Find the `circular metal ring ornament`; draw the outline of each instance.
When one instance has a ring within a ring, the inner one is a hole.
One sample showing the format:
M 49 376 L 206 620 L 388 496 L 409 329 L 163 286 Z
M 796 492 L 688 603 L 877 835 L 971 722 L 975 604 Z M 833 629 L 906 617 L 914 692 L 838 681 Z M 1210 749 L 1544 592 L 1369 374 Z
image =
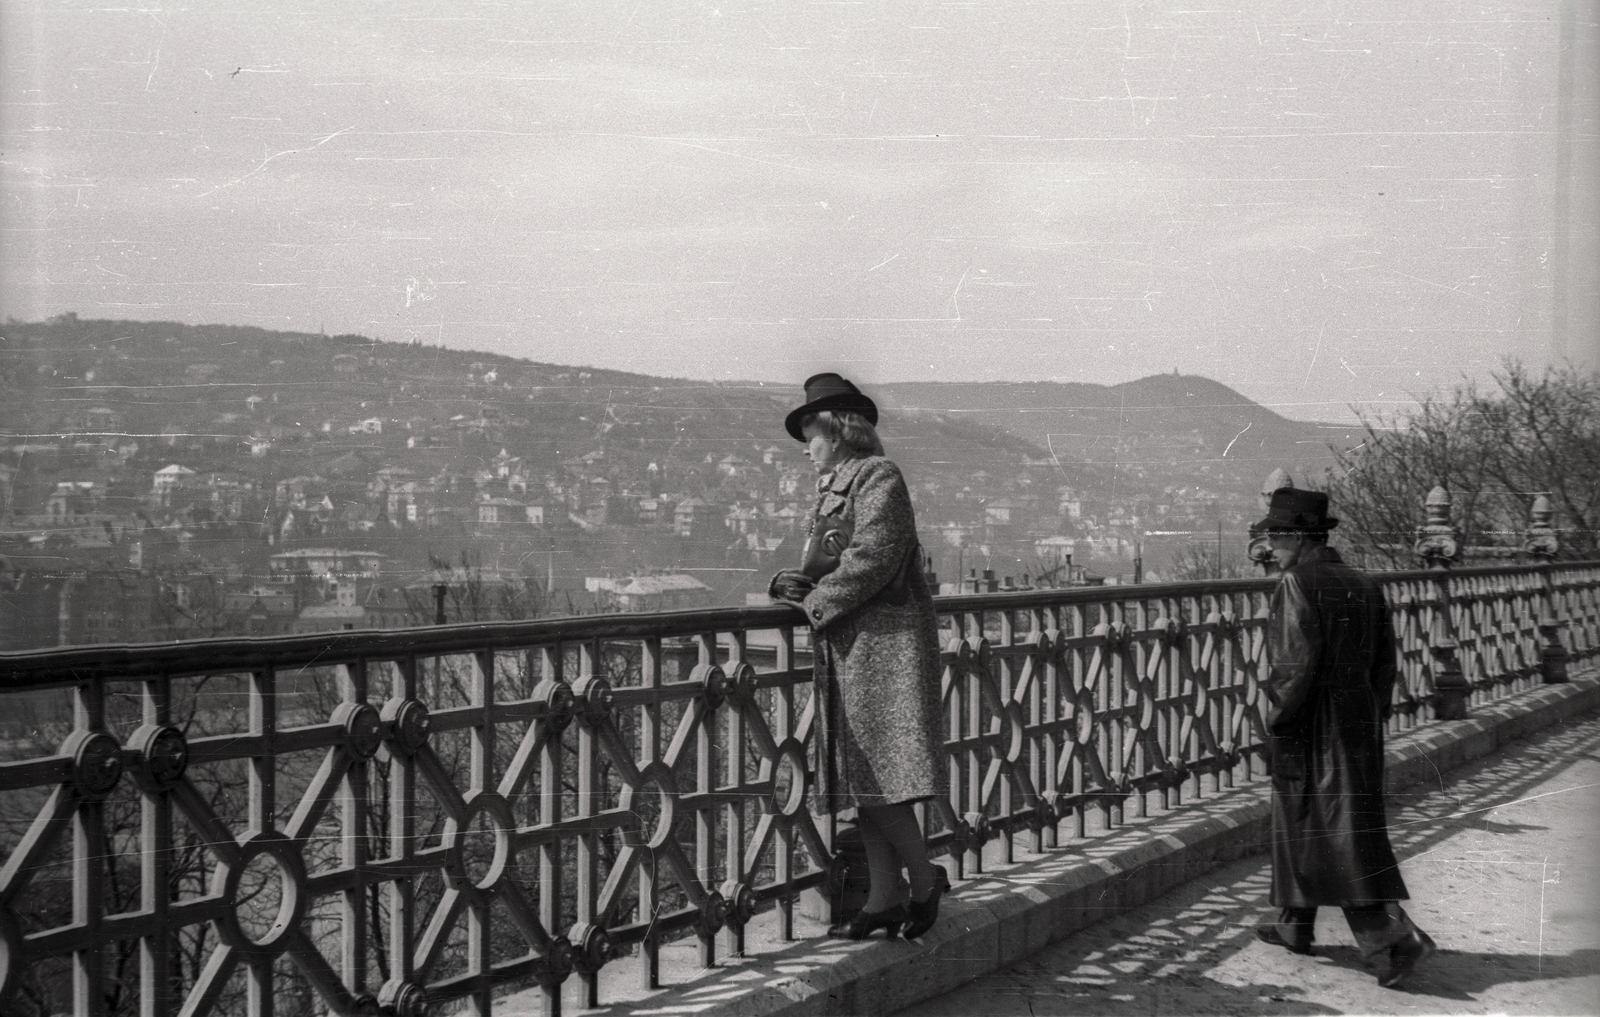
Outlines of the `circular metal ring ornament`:
M 427 707 L 419 701 L 410 699 L 401 701 L 392 701 L 385 706 L 382 717 L 389 727 L 391 745 L 404 756 L 412 756 L 427 744 L 431 729 L 431 720 Z
M 62 745 L 61 754 L 71 757 L 73 761 L 72 781 L 79 794 L 88 801 L 101 801 L 114 789 L 122 774 L 121 746 L 116 738 L 104 732 L 79 731 L 71 732 Z
M 636 801 L 653 787 L 658 798 L 660 810 L 653 830 L 646 837 L 641 822 L 636 829 L 633 823 L 622 826 L 623 842 L 629 846 L 661 849 L 675 833 L 677 821 L 677 802 L 678 790 L 675 774 L 658 760 L 641 769 L 638 786 L 624 786 L 619 797 L 619 808 L 637 818 Z
M 539 978 L 544 986 L 552 989 L 561 985 L 572 973 L 577 962 L 576 951 L 571 941 L 565 936 L 559 936 L 552 939 L 544 957 L 544 966 Z
M 620 954 L 607 929 L 592 923 L 578 923 L 567 936 L 573 947 L 573 965 L 575 970 L 592 975 Z
M 1003 772 L 1010 773 L 1019 762 L 1025 746 L 1026 717 L 1022 703 L 1010 699 L 997 714 L 1002 719 L 1000 739 L 1005 748 L 1004 755 L 999 759 Z
M 805 746 L 792 736 L 780 743 L 777 748 L 777 755 L 774 767 L 774 776 L 778 767 L 787 764 L 791 775 L 787 800 L 780 800 L 777 784 L 774 779 L 770 802 L 771 810 L 786 817 L 792 817 L 799 813 L 805 806 L 808 783 Z
M 1086 689 L 1074 705 L 1074 712 L 1072 718 L 1075 722 L 1075 741 L 1081 745 L 1088 745 L 1094 737 L 1097 718 L 1095 714 L 1093 692 Z
M 989 640 L 985 637 L 979 639 L 974 649 L 971 664 L 980 669 L 980 673 L 986 675 L 992 673 L 992 648 Z
M 952 824 L 951 841 L 953 850 L 958 852 L 972 849 L 977 845 L 972 824 L 966 818 L 959 818 Z
M 347 702 L 339 704 L 330 717 L 331 722 L 344 728 L 345 736 L 345 747 L 352 757 L 361 760 L 367 760 L 374 757 L 382 743 L 384 720 L 378 710 L 372 704 Z
M 1041 662 L 1049 662 L 1055 651 L 1057 634 L 1055 630 L 1044 630 L 1039 633 L 1033 645 L 1033 652 Z
M 4 1006 L 9 1001 L 23 968 L 23 942 L 21 933 L 8 908 L 0 907 L 0 1009 L 10 1010 Z
M 545 708 L 543 723 L 555 733 L 565 730 L 575 715 L 577 705 L 571 686 L 564 682 L 543 679 L 535 687 L 531 696 L 534 700 L 542 702 Z
M 614 692 L 610 684 L 602 677 L 591 675 L 586 675 L 579 678 L 573 685 L 571 690 L 574 702 L 573 708 L 580 719 L 585 725 L 594 726 L 604 723 L 610 715 L 614 704 Z
M 747 701 L 753 697 L 756 691 L 757 673 L 752 665 L 746 661 L 739 661 L 733 665 L 729 678 L 729 695 L 741 701 Z
M 213 884 L 214 889 L 228 908 L 227 919 L 215 921 L 220 938 L 242 953 L 262 956 L 277 956 L 287 948 L 288 933 L 303 921 L 308 896 L 303 892 L 307 874 L 297 844 L 278 830 L 250 833 L 240 844 L 238 856 L 231 864 L 224 863 L 218 867 Z M 241 903 L 238 899 L 241 880 L 252 862 L 263 855 L 271 857 L 279 869 L 282 890 L 277 917 L 264 937 L 258 940 L 250 939 L 239 920 L 238 909 Z
M 708 935 L 718 932 L 728 923 L 728 902 L 718 891 L 712 891 L 707 893 L 700 907 L 699 927 Z
M 720 666 L 713 664 L 699 664 L 691 672 L 689 681 L 703 683 L 705 700 L 708 708 L 714 710 L 722 705 L 729 691 L 729 682 L 726 674 Z
M 727 922 L 737 928 L 742 928 L 752 920 L 756 913 L 757 903 L 753 888 L 745 882 L 730 880 L 723 884 L 721 891 L 728 901 L 727 912 Z
M 383 986 L 379 994 L 379 1001 L 385 1012 L 396 1017 L 427 1017 L 429 1009 L 426 991 L 415 983 L 407 981 L 390 981 Z
M 158 793 L 169 791 L 179 783 L 186 772 L 189 756 L 186 738 L 180 730 L 171 726 L 144 725 L 133 731 L 127 747 L 139 756 L 136 777 L 147 789 Z
M 964 674 L 970 669 L 973 652 L 971 645 L 965 638 L 955 637 L 946 644 L 945 651 L 954 655 L 953 665 L 958 675 Z
M 510 836 L 515 824 L 509 805 L 501 795 L 492 791 L 479 791 L 467 797 L 460 821 L 447 819 L 442 840 L 446 853 L 443 871 L 445 879 L 459 890 L 492 892 L 507 871 L 511 861 Z M 467 869 L 463 842 L 475 819 L 482 815 L 487 816 L 493 829 L 494 852 L 482 879 L 473 880 Z

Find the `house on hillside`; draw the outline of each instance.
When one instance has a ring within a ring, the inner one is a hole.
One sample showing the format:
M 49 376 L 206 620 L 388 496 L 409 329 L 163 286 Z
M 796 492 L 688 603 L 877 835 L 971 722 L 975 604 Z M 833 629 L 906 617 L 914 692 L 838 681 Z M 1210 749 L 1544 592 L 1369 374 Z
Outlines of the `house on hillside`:
M 324 602 L 301 609 L 294 625 L 294 632 L 307 633 L 407 627 L 411 620 L 409 607 L 402 592 L 374 583 L 339 581 L 330 587 L 330 598 Z
M 996 536 L 1008 535 L 1017 525 L 1024 507 L 1019 501 L 1008 498 L 999 498 L 984 503 L 984 523 L 986 531 Z
M 707 585 L 687 574 L 659 574 L 627 577 L 620 579 L 585 577 L 585 589 L 596 596 L 597 602 L 604 607 L 629 613 L 689 609 L 711 606 L 712 591 Z
M 798 470 L 788 470 L 781 474 L 778 481 L 778 493 L 780 498 L 790 499 L 799 497 L 803 491 L 810 492 L 806 474 Z
M 46 518 L 53 524 L 60 524 L 75 519 L 80 519 L 101 509 L 105 493 L 104 485 L 92 480 L 58 481 L 46 502 L 45 509 Z
M 755 507 L 736 504 L 728 509 L 724 517 L 724 524 L 728 530 L 737 535 L 751 534 L 755 532 L 761 518 L 761 512 Z
M 164 505 L 170 503 L 172 492 L 188 485 L 196 475 L 196 471 L 178 464 L 170 464 L 154 472 L 152 487 L 152 499 L 158 504 Z
M 278 553 L 268 557 L 269 584 L 291 584 L 302 578 L 308 578 L 325 589 L 332 583 L 345 580 L 376 580 L 388 556 L 375 552 L 323 547 L 298 549 Z
M 530 524 L 537 517 L 539 525 L 543 522 L 543 505 L 537 506 L 513 499 L 484 493 L 479 495 L 476 503 L 478 523 L 480 527 L 495 528 L 516 524 Z
M 677 503 L 674 510 L 674 532 L 681 537 L 694 537 L 706 535 L 709 527 L 718 526 L 722 523 L 722 513 L 718 508 L 701 499 L 692 497 Z

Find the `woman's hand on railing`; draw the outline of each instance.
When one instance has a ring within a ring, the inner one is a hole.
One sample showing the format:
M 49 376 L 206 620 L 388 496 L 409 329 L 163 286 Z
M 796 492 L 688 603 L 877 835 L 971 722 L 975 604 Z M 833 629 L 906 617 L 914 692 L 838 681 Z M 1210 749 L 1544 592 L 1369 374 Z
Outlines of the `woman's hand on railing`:
M 797 569 L 786 569 L 775 575 L 769 586 L 769 593 L 774 599 L 798 605 L 815 586 L 815 581 Z

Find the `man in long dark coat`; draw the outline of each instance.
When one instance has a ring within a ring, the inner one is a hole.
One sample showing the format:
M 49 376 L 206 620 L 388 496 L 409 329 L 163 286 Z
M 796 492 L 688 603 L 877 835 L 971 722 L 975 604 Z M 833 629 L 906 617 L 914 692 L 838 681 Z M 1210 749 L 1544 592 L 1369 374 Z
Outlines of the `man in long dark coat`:
M 1396 671 L 1392 622 L 1380 587 L 1361 571 L 1346 565 L 1325 540 L 1338 521 L 1328 515 L 1327 494 L 1282 488 L 1272 494 L 1268 514 L 1256 527 L 1267 533 L 1281 574 L 1271 602 L 1268 643 L 1272 783 L 1272 904 L 1282 911 L 1257 929 L 1260 939 L 1298 953 L 1311 953 L 1317 907 L 1341 906 L 1363 957 L 1380 962 L 1379 983 L 1396 987 L 1435 946 L 1397 904 L 1409 897 L 1388 839 L 1383 790 L 1383 723 L 1389 716 Z

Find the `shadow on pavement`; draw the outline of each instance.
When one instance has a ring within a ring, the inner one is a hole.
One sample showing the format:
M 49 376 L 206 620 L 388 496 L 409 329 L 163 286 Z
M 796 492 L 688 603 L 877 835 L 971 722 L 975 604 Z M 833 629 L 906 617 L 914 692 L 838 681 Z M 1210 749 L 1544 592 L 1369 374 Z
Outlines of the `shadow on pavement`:
M 1035 1017 L 1056 1014 L 1327 1014 L 1347 1012 L 1316 1002 L 1308 985 L 1317 967 L 1349 968 L 1372 980 L 1377 972 L 1363 963 L 1352 946 L 1319 946 L 1317 958 L 1274 953 L 1265 979 L 1250 963 L 1238 972 L 1249 982 L 1231 985 L 1219 969 L 1256 942 L 1254 926 L 1269 911 L 1270 865 L 1258 854 L 1187 885 L 1150 904 L 1104 920 L 1002 971 L 984 976 L 959 991 L 901 1011 L 908 1014 L 1031 1014 Z M 1600 734 L 1590 713 L 1440 777 L 1389 797 L 1391 839 L 1401 861 L 1425 852 L 1466 828 L 1499 834 L 1538 833 L 1547 827 L 1489 819 L 1492 810 L 1508 805 L 1600 746 Z M 1397 1003 L 1412 995 L 1466 1001 L 1496 985 L 1592 975 L 1600 968 L 1600 951 L 1585 949 L 1563 956 L 1458 952 L 1441 948 L 1397 991 Z
M 1586 948 L 1564 955 L 1507 954 L 1440 950 L 1421 966 L 1396 992 L 1469 1002 L 1497 985 L 1589 976 L 1600 973 L 1600 950 Z M 1352 946 L 1332 946 L 1318 951 L 1335 965 L 1363 972 L 1371 971 Z

